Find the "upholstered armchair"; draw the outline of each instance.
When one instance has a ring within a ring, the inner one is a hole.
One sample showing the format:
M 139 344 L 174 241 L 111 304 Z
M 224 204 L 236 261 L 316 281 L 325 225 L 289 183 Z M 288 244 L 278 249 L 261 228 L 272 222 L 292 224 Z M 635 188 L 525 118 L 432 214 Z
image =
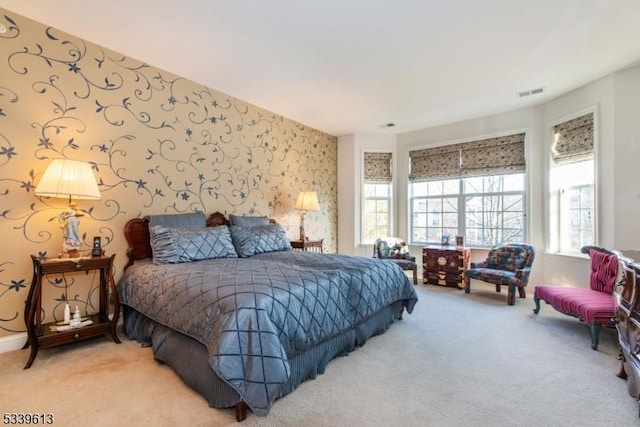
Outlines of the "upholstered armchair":
M 526 298 L 525 288 L 528 282 L 532 266 L 535 256 L 535 251 L 533 246 L 522 243 L 505 243 L 494 246 L 489 252 L 485 261 L 481 262 L 472 262 L 469 269 L 464 272 L 465 293 L 470 293 L 470 279 L 475 279 L 494 284 L 496 287 L 496 292 L 501 292 L 501 286 L 508 286 L 507 304 L 510 305 L 515 305 L 515 290 L 518 289 L 520 298 Z
M 405 270 L 413 271 L 413 281 L 414 285 L 417 285 L 417 269 L 416 258 L 410 254 L 409 249 L 406 243 L 403 239 L 396 237 L 386 237 L 382 238 L 379 238 L 375 241 L 373 249 L 373 258 L 386 259 L 390 260 Z
M 590 330 L 592 349 L 597 350 L 599 341 L 599 334 L 602 326 L 614 326 L 614 321 L 616 304 L 613 295 L 614 288 L 618 282 L 618 274 L 619 266 L 616 254 L 606 249 L 593 246 L 584 246 L 581 251 L 589 254 L 591 267 L 589 288 L 552 285 L 535 285 L 534 296 L 535 307 L 533 311 L 538 314 L 540 310 L 540 301 L 543 300 L 558 312 L 577 318 L 589 326 Z

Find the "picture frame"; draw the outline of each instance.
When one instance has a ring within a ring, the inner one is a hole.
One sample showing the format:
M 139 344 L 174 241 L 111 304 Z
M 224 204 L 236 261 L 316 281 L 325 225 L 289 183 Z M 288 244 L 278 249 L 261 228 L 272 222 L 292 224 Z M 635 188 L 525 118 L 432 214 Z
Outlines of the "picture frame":
M 456 237 L 455 235 L 456 247 L 459 248 L 463 248 L 464 246 L 464 236 L 461 236 L 457 235 Z
M 449 246 L 450 242 L 450 236 L 447 234 L 443 234 L 441 238 L 441 245 L 444 246 Z

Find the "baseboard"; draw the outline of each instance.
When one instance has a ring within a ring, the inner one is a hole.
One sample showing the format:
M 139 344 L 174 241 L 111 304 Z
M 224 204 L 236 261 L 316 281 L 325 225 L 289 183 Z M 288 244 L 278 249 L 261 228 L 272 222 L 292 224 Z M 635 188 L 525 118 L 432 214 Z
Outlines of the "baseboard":
M 15 334 L 7 337 L 0 338 L 0 353 L 3 353 L 15 350 L 21 349 L 27 340 L 27 333 L 26 332 L 22 333 Z

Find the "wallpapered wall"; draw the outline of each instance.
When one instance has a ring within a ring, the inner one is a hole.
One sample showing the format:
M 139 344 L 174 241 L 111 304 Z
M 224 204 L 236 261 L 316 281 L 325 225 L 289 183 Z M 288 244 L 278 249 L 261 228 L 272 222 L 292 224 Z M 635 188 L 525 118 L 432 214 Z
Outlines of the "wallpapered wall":
M 147 214 L 199 211 L 274 216 L 292 239 L 298 235 L 299 213 L 293 208 L 298 192 L 308 188 L 317 191 L 322 210 L 308 213 L 305 223 L 308 236 L 325 238 L 325 250 L 336 251 L 337 142 L 336 138 L 188 80 L 1 9 L 0 21 L 8 30 L 0 36 L 0 260 L 0 337 L 25 330 L 22 314 L 32 275 L 30 254 L 55 257 L 60 252 L 62 232 L 57 221 L 68 200 L 36 197 L 33 190 L 51 159 L 65 158 L 91 162 L 103 197 L 98 201 L 77 201 L 83 213 L 80 230 L 88 254 L 94 236 L 101 236 L 107 254 L 116 253 L 116 281 L 126 260 L 123 227 L 128 219 Z M 94 311 L 97 304 L 97 276 L 83 273 L 48 278 L 43 293 L 43 315 L 47 321 L 62 318 L 65 298 L 84 311 Z

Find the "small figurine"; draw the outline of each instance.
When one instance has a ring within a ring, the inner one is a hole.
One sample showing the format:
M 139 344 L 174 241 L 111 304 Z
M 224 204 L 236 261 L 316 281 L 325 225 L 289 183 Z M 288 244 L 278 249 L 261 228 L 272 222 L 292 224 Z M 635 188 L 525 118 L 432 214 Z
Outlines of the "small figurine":
M 82 321 L 80 312 L 78 306 L 76 305 L 72 320 L 70 322 L 70 326 L 75 327 L 79 327 Z
M 77 256 L 79 249 L 82 245 L 82 241 L 79 235 L 78 229 L 79 225 L 79 217 L 83 215 L 77 211 L 74 204 L 70 204 L 69 209 L 61 213 L 58 218 L 60 226 L 63 230 L 63 253 L 67 254 L 72 257 Z

